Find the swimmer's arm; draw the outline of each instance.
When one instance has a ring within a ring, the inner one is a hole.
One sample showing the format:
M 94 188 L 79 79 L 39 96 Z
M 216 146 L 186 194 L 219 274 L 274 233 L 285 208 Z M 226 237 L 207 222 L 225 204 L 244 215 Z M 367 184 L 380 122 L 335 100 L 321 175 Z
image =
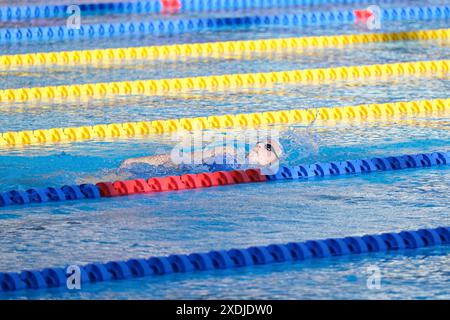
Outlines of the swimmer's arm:
M 172 163 L 170 156 L 171 155 L 165 154 L 162 155 L 150 156 L 131 158 L 126 160 L 122 162 L 121 167 L 125 167 L 135 163 L 144 163 L 156 166 L 159 165 L 169 164 Z
M 195 152 L 194 151 L 194 156 L 197 155 L 201 155 L 203 159 L 213 158 L 214 157 L 220 155 L 224 155 L 229 154 L 234 156 L 235 154 L 236 156 L 236 150 L 232 147 L 229 146 L 225 147 L 217 147 L 213 149 L 206 150 Z
M 121 167 L 126 167 L 132 164 L 137 163 L 144 163 L 156 166 L 161 165 L 175 165 L 172 160 L 170 154 L 165 154 L 161 155 L 148 156 L 132 158 L 126 160 L 122 162 Z M 223 148 L 225 147 L 218 147 L 213 149 L 195 152 L 192 154 L 194 160 L 198 157 L 202 158 L 203 160 L 214 157 L 218 155 L 225 154 L 229 154 L 236 155 L 236 150 L 231 147 Z

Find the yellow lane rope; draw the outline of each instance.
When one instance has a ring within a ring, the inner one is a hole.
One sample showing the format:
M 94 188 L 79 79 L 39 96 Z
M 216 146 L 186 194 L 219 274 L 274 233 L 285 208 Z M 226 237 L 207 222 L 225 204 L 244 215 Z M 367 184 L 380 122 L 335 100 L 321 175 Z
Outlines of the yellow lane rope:
M 135 122 L 103 124 L 92 126 L 57 128 L 0 133 L 0 146 L 10 147 L 31 145 L 45 143 L 57 143 L 88 140 L 99 140 L 107 138 L 124 139 L 186 130 L 191 131 L 207 129 L 240 128 L 253 128 L 266 125 L 285 124 L 309 123 L 315 119 L 319 121 L 369 121 L 384 118 L 392 118 L 396 116 L 415 115 L 447 112 L 450 111 L 450 98 L 448 99 L 439 99 L 389 103 L 325 108 L 315 108 L 260 112 L 255 113 L 188 118 Z
M 48 66 L 55 65 L 75 65 L 110 64 L 138 60 L 177 59 L 201 57 L 222 57 L 226 55 L 234 55 L 256 53 L 264 53 L 282 50 L 300 50 L 311 48 L 339 48 L 356 44 L 395 41 L 426 40 L 443 40 L 450 39 L 450 29 L 436 29 L 432 30 L 426 30 L 386 33 L 376 33 L 341 35 L 334 35 L 311 37 L 282 38 L 238 41 L 215 42 L 136 47 L 85 50 L 53 52 L 43 52 L 0 56 L 0 67 Z
M 220 75 L 162 79 L 154 80 L 142 80 L 100 83 L 66 85 L 0 90 L 0 102 L 36 101 L 60 99 L 101 98 L 106 96 L 129 95 L 153 95 L 190 90 L 225 90 L 237 88 L 247 88 L 264 87 L 279 83 L 321 83 L 331 81 L 373 79 L 402 76 L 422 76 L 430 75 L 447 76 L 450 64 L 450 60 L 436 60 L 431 61 L 403 62 L 399 63 L 368 65 L 335 67 L 274 72 Z

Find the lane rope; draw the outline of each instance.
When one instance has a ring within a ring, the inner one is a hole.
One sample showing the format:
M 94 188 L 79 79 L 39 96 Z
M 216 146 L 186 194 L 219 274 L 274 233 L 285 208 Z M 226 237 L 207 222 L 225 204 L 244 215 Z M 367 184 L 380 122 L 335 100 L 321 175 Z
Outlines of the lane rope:
M 117 48 L 71 51 L 31 53 L 0 56 L 0 66 L 6 67 L 41 66 L 51 66 L 55 65 L 66 66 L 72 66 L 121 63 L 128 61 L 143 60 L 172 59 L 179 59 L 205 57 L 222 57 L 227 54 L 237 56 L 247 54 L 294 50 L 298 51 L 309 48 L 338 48 L 358 44 L 397 41 L 440 40 L 446 40 L 450 38 L 450 29 L 436 29 L 434 30 L 425 30 L 387 33 L 368 33 L 345 35 L 336 35 L 288 38 L 281 38 L 254 40 L 215 42 L 153 46 Z
M 203 253 L 194 252 L 189 254 L 174 254 L 167 256 L 131 259 L 124 261 L 112 261 L 105 263 L 90 263 L 78 267 L 81 285 L 94 284 L 100 282 L 131 279 L 180 273 L 190 273 L 204 271 L 232 269 L 279 263 L 284 263 L 314 259 L 327 258 L 385 252 L 391 252 L 428 247 L 450 245 L 450 226 L 444 226 L 436 228 L 426 228 L 418 230 L 339 238 L 331 238 L 283 244 L 273 244 L 265 246 L 253 246 L 245 249 L 215 250 Z M 0 273 L 0 292 L 10 292 L 22 290 L 30 290 L 68 287 L 73 271 L 69 272 L 67 268 L 46 268 L 42 270 L 26 270 L 18 272 Z
M 444 152 L 423 153 L 411 155 L 380 157 L 343 161 L 335 161 L 327 163 L 317 163 L 308 165 L 290 166 L 281 166 L 275 175 L 264 175 L 257 169 L 208 172 L 196 174 L 186 174 L 178 176 L 156 177 L 147 180 L 140 179 L 110 182 L 100 182 L 96 184 L 67 185 L 60 187 L 34 188 L 26 190 L 14 190 L 6 192 L 0 192 L 0 207 L 16 205 L 29 205 L 35 203 L 42 203 L 92 199 L 127 196 L 133 195 L 175 191 L 231 185 L 245 183 L 267 182 L 277 180 L 285 180 L 306 179 L 340 176 L 415 168 L 423 168 L 450 165 L 450 151 Z
M 96 83 L 50 86 L 0 90 L 0 102 L 40 101 L 60 99 L 101 98 L 106 96 L 127 95 L 155 95 L 186 90 L 225 90 L 243 88 L 265 87 L 281 83 L 318 83 L 340 81 L 372 79 L 403 76 L 448 75 L 450 60 L 433 60 L 369 65 L 349 66 L 260 73 L 233 74 L 150 80 L 142 80 Z
M 78 141 L 112 139 L 129 139 L 135 137 L 144 137 L 150 135 L 182 131 L 193 131 L 211 129 L 240 128 L 255 128 L 268 125 L 309 123 L 315 119 L 319 121 L 368 121 L 375 119 L 409 115 L 428 115 L 432 113 L 445 113 L 450 111 L 450 99 L 443 99 L 423 100 L 404 102 L 398 102 L 378 104 L 368 104 L 353 106 L 299 109 L 261 112 L 242 114 L 232 114 L 202 117 L 147 121 L 105 124 L 89 126 L 28 130 L 0 133 L 0 147 L 10 147 L 43 144 L 53 144 Z
M 57 41 L 81 39 L 106 39 L 117 36 L 141 36 L 146 35 L 159 36 L 208 31 L 227 30 L 236 28 L 267 27 L 298 28 L 309 26 L 335 26 L 358 22 L 353 10 L 348 9 L 340 10 L 309 12 L 304 12 L 297 14 L 284 14 L 229 17 L 184 18 L 156 19 L 132 22 L 97 24 L 81 24 L 79 29 L 70 28 L 65 25 L 61 26 L 53 26 L 0 29 L 0 44 L 7 44 L 34 41 Z M 438 20 L 450 18 L 450 6 L 425 6 L 422 7 L 381 8 L 380 21 Z
M 372 3 L 368 0 L 241 0 L 237 1 L 227 0 L 175 0 L 182 5 L 175 12 L 200 12 L 223 11 L 233 11 L 247 9 L 259 9 L 282 8 L 297 6 L 308 6 L 328 4 L 355 4 Z M 78 4 L 81 13 L 89 15 L 106 13 L 109 14 L 131 14 L 162 13 L 165 9 L 170 9 L 170 1 L 150 0 L 144 1 L 100 3 Z M 67 12 L 69 5 L 33 5 L 16 6 L 10 5 L 0 7 L 0 21 L 15 21 L 35 19 L 66 18 L 70 15 Z M 392 3 L 392 0 L 381 0 L 381 3 Z M 397 3 L 408 3 L 405 1 L 397 1 Z

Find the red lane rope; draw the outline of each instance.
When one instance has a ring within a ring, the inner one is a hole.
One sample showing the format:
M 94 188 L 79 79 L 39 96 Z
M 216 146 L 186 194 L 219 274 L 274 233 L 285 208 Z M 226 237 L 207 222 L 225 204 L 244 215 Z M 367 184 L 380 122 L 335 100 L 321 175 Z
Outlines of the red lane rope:
M 138 194 L 192 189 L 226 185 L 267 181 L 267 177 L 261 174 L 260 169 L 250 169 L 246 170 L 220 171 L 214 172 L 210 172 L 195 174 L 186 174 L 178 176 L 158 177 L 151 178 L 147 180 L 141 179 L 110 182 L 100 182 L 96 184 L 100 191 L 101 197 L 114 197 Z

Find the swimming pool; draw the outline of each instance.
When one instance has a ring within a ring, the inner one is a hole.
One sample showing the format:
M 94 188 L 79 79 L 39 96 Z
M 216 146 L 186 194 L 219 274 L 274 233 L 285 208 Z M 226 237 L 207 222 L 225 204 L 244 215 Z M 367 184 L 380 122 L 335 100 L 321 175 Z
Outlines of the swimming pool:
M 56 202 L 0 208 L 0 271 L 5 272 L 98 262 L 259 245 L 449 226 L 449 166 L 440 166 L 319 179 L 235 185 L 223 187 L 83 201 Z M 446 299 L 450 298 L 449 281 L 450 252 L 447 245 L 414 250 L 276 264 L 231 270 L 169 275 L 87 285 L 80 291 L 61 289 L 32 290 L 0 293 L 3 299 L 32 298 L 65 298 L 206 299 L 210 298 L 365 299 L 399 298 L 404 299 Z M 84 100 L 2 102 L 0 122 L 1 132 L 192 117 L 325 107 L 355 106 L 362 104 L 449 98 L 450 82 L 447 73 L 421 76 L 402 75 L 375 79 L 359 79 L 312 83 L 275 83 L 271 86 L 232 88 L 225 90 L 197 89 L 179 93 L 128 95 L 114 95 Z M 103 65 L 74 66 L 68 65 L 9 68 L 3 66 L 0 89 L 137 80 L 326 68 L 332 67 L 450 59 L 449 38 L 429 41 L 399 41 L 357 44 L 344 48 L 308 49 L 302 52 L 290 51 L 179 59 L 141 60 Z M 294 127 L 300 140 L 289 143 L 288 165 L 446 151 L 450 150 L 450 124 L 447 112 L 398 116 L 367 121 L 319 122 L 310 127 L 302 123 L 279 124 L 273 126 L 282 133 Z M 0 192 L 103 181 L 125 158 L 169 152 L 174 144 L 170 133 L 117 139 L 89 139 L 71 142 L 0 147 Z M 368 31 L 352 24 L 339 27 L 255 27 L 169 36 L 117 37 L 112 44 L 107 38 L 94 41 L 54 41 L 45 49 L 33 42 L 19 47 L 13 44 L 2 46 L 2 55 L 29 52 L 171 44 L 361 33 Z M 434 21 L 383 22 L 381 32 L 391 32 L 449 28 L 448 18 Z M 368 266 L 381 269 L 382 287 L 376 291 L 367 289 Z M 319 5 L 307 10 L 326 10 L 327 6 Z M 271 13 L 283 13 L 285 9 L 272 9 Z M 104 16 L 91 18 L 103 22 Z M 254 129 L 240 128 L 244 133 Z M 437 6 L 446 2 L 433 1 Z

